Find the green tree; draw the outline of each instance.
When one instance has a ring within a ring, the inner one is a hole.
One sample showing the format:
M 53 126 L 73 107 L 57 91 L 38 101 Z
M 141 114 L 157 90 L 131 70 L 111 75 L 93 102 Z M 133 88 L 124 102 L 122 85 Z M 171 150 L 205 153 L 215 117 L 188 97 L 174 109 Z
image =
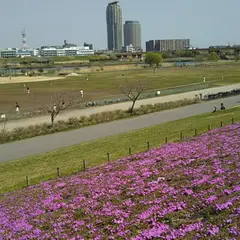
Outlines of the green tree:
M 220 58 L 217 54 L 217 53 L 213 51 L 214 52 L 210 52 L 210 54 L 208 56 L 208 60 L 214 61 L 218 61 Z
M 150 52 L 151 53 L 147 53 L 145 57 L 145 63 L 150 65 L 151 66 L 155 66 L 153 65 L 159 66 L 161 62 L 162 63 L 163 62 L 163 58 L 161 54 L 160 53 L 156 53 Z
M 171 58 L 171 54 L 172 55 L 170 51 L 166 51 L 162 53 L 163 60 L 164 59 L 169 58 Z
M 195 60 L 199 62 L 204 61 L 206 57 L 204 55 L 200 54 L 201 55 L 197 55 L 195 58 Z

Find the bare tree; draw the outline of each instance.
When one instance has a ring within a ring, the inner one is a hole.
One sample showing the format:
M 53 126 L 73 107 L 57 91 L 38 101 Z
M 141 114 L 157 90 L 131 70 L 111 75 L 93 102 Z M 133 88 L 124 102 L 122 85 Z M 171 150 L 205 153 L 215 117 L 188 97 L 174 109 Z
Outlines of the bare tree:
M 140 80 L 134 81 L 129 81 L 128 79 L 124 79 L 126 80 L 117 83 L 118 87 L 122 93 L 126 96 L 132 101 L 132 105 L 130 109 L 129 110 L 130 113 L 133 113 L 134 108 L 136 101 L 140 98 L 141 94 L 147 90 L 147 86 L 144 82 Z
M 59 114 L 60 112 L 67 109 L 75 104 L 79 102 L 79 95 L 73 92 L 69 92 L 71 93 L 55 93 L 49 97 L 49 99 L 48 103 L 44 104 L 41 104 L 41 105 L 39 109 L 41 111 L 50 114 L 51 121 L 52 127 L 54 124 L 55 119 Z

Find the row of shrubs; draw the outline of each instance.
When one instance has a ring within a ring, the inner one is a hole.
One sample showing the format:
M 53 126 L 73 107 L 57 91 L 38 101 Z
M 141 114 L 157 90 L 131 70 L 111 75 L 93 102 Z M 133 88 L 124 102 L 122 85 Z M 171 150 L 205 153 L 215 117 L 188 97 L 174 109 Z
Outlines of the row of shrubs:
M 56 121 L 53 127 L 50 122 L 50 116 L 49 119 L 49 124 L 47 123 L 37 125 L 33 125 L 28 127 L 22 127 L 16 128 L 12 131 L 8 131 L 3 129 L 0 133 L 0 144 L 34 137 L 64 131 L 80 128 L 97 124 L 132 117 L 152 113 L 184 106 L 198 103 L 200 99 L 184 99 L 184 100 L 153 104 L 143 105 L 140 108 L 136 108 L 132 114 L 128 111 L 119 110 L 99 113 L 93 114 L 87 117 L 85 116 L 80 117 L 70 118 L 66 121 Z

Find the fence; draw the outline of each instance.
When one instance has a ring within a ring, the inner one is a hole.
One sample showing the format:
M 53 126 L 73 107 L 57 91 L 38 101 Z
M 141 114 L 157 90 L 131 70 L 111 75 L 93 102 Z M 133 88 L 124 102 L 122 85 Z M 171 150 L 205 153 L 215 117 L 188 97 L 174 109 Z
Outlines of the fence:
M 210 88 L 210 84 L 208 83 L 195 83 L 197 84 L 192 84 L 184 86 L 177 87 L 164 89 L 160 90 L 160 96 L 165 96 L 170 95 L 177 94 L 194 91 L 207 89 Z M 93 101 L 86 104 L 86 107 L 102 106 L 105 105 L 115 104 L 117 103 L 129 101 L 129 97 L 128 99 L 127 97 L 122 95 L 117 98 L 107 99 L 97 101 Z M 138 99 L 144 99 L 153 98 L 159 96 L 157 93 L 157 90 L 153 90 L 155 91 L 149 91 L 142 93 L 140 98 Z
M 149 141 L 142 145 L 135 146 L 135 149 L 133 145 L 132 145 L 127 148 L 125 156 L 131 156 L 137 154 L 141 152 L 148 151 L 163 144 L 173 143 L 176 142 L 189 139 L 199 136 L 200 134 L 213 129 L 211 125 L 210 124 L 207 126 L 205 126 L 205 129 L 199 129 L 195 128 L 191 131 L 190 135 L 185 135 L 183 131 L 179 132 L 178 136 L 167 136 L 163 138 L 161 144 L 160 141 L 155 142 L 151 142 Z M 123 156 L 118 156 L 114 157 L 114 155 L 110 152 L 106 152 L 105 158 L 103 155 L 102 157 L 102 161 L 97 163 L 97 165 L 95 161 L 94 163 L 86 159 L 81 160 L 79 164 L 81 168 L 74 172 L 69 172 L 66 174 L 62 174 L 60 167 L 56 167 L 56 171 L 54 175 L 54 177 L 52 174 L 48 176 L 43 176 L 36 178 L 32 178 L 31 180 L 31 175 L 26 176 L 25 182 L 24 186 L 27 187 L 38 183 L 45 180 L 49 180 L 69 175 L 76 174 L 82 171 L 86 171 L 90 168 L 108 162 L 125 157 Z M 228 125 L 221 121 L 217 127 L 216 125 L 216 128 L 221 127 Z M 232 118 L 230 124 L 234 124 L 236 119 Z M 22 183 L 21 186 L 23 185 Z M 32 180 L 32 184 L 31 183 Z

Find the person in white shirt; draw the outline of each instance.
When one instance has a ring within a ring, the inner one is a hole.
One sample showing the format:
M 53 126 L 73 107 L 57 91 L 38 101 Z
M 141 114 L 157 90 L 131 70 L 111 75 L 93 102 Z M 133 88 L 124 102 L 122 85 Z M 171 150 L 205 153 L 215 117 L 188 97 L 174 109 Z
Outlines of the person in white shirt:
M 82 99 L 83 97 L 83 89 L 81 89 L 80 92 Z
M 20 111 L 20 107 L 18 103 L 16 101 L 16 112 L 18 115 Z

